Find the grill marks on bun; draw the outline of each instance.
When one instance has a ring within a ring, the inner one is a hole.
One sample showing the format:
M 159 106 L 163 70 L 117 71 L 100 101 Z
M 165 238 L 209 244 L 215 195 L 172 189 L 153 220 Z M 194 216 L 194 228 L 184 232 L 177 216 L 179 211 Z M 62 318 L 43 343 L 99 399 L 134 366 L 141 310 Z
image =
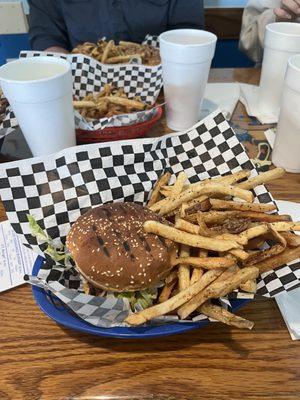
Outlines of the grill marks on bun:
M 166 276 L 171 267 L 171 257 L 175 251 L 175 244 L 169 240 L 162 239 L 156 235 L 144 232 L 143 227 L 144 222 L 148 220 L 162 221 L 162 218 L 150 210 L 134 203 L 115 203 L 99 206 L 89 211 L 78 219 L 71 229 L 67 238 L 67 245 L 75 261 L 77 267 L 84 277 L 96 287 L 116 291 L 130 291 L 146 289 L 153 286 Z

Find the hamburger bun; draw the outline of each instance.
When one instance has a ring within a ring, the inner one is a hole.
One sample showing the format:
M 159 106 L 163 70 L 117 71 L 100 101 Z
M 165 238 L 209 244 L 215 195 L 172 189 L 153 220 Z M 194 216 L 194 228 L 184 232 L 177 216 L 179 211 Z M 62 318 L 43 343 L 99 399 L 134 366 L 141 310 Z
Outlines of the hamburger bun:
M 150 210 L 135 203 L 115 203 L 102 205 L 92 209 L 80 217 L 73 225 L 67 237 L 67 246 L 76 264 L 77 269 L 93 287 L 116 292 L 143 290 L 154 286 L 160 281 L 165 278 L 171 268 L 171 260 L 177 250 L 174 242 L 144 231 L 143 226 L 144 222 L 148 220 L 163 221 L 162 217 Z

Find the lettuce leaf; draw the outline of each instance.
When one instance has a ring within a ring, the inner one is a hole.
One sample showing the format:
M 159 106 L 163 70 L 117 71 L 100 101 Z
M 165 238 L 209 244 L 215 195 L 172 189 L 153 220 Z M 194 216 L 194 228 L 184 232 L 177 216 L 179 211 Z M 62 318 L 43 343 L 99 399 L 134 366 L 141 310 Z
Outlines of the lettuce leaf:
M 32 215 L 28 214 L 27 216 L 31 233 L 32 236 L 36 237 L 37 241 L 41 244 L 47 244 L 47 247 L 44 253 L 50 256 L 53 261 L 58 262 L 62 262 L 66 267 L 71 268 L 72 264 L 70 263 L 71 257 L 64 246 L 59 247 L 54 245 L 53 239 L 40 227 L 38 223 Z
M 121 298 L 127 298 L 133 311 L 134 311 L 137 306 L 141 307 L 143 309 L 147 308 L 153 305 L 155 299 L 156 301 L 158 294 L 158 289 L 156 288 L 152 288 L 150 289 L 146 289 L 141 291 L 131 292 L 115 293 L 116 297 Z

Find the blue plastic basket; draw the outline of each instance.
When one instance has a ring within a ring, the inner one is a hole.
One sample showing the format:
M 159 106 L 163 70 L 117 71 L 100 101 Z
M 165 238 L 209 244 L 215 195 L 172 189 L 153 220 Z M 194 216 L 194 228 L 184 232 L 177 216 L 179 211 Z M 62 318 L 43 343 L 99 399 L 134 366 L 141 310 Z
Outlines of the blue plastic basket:
M 202 321 L 187 323 L 172 323 L 156 326 L 152 326 L 129 328 L 125 327 L 103 328 L 94 326 L 81 319 L 70 310 L 55 296 L 37 287 L 32 288 L 34 298 L 41 310 L 53 320 L 59 324 L 72 329 L 93 335 L 110 337 L 135 339 L 140 338 L 151 338 L 178 334 L 197 328 L 201 328 L 208 325 L 209 321 Z M 232 300 L 233 307 L 233 311 L 236 311 L 246 304 L 250 300 Z M 33 268 L 33 275 L 37 275 L 43 261 L 43 257 L 38 257 Z

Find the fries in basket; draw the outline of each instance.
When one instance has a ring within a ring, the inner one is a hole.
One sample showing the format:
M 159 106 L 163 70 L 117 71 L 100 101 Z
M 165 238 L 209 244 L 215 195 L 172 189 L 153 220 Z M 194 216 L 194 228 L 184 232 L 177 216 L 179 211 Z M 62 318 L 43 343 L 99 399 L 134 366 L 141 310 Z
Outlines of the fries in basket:
M 92 57 L 104 64 L 114 64 L 127 63 L 134 59 L 141 60 L 142 64 L 152 66 L 160 64 L 160 59 L 159 50 L 151 46 L 124 41 L 120 41 L 118 45 L 112 40 L 108 41 L 104 40 L 100 40 L 96 43 L 86 42 L 77 46 L 77 47 L 72 50 L 72 53 L 78 53 L 87 55 Z
M 261 184 L 284 175 L 282 168 L 277 168 L 249 179 L 250 172 L 246 171 L 236 173 L 232 175 L 203 181 L 195 184 L 187 184 L 185 176 L 181 173 L 173 185 L 166 185 L 170 177 L 168 173 L 161 177 L 155 187 L 148 203 L 150 209 L 165 217 L 172 224 L 153 221 L 145 221 L 144 226 L 145 231 L 177 243 L 178 249 L 177 256 L 173 261 L 173 269 L 166 279 L 157 304 L 128 316 L 125 321 L 132 326 L 142 324 L 154 318 L 176 312 L 181 319 L 185 319 L 196 313 L 200 313 L 226 324 L 249 329 L 253 328 L 253 323 L 235 315 L 210 302 L 229 294 L 236 289 L 252 293 L 256 292 L 256 280 L 259 274 L 276 268 L 299 257 L 300 257 L 300 239 L 291 231 L 300 229 L 300 222 L 292 222 L 288 215 L 269 214 L 277 209 L 273 204 L 265 204 L 253 203 L 253 195 L 250 190 Z
M 98 93 L 93 93 L 89 94 L 81 100 L 74 100 L 73 103 L 74 108 L 78 110 L 82 116 L 88 120 L 99 119 L 106 117 L 107 118 L 117 115 L 126 114 L 146 110 L 151 108 L 150 104 L 143 103 L 138 97 L 128 98 L 123 88 L 117 88 L 108 84 L 105 84 L 103 90 Z

